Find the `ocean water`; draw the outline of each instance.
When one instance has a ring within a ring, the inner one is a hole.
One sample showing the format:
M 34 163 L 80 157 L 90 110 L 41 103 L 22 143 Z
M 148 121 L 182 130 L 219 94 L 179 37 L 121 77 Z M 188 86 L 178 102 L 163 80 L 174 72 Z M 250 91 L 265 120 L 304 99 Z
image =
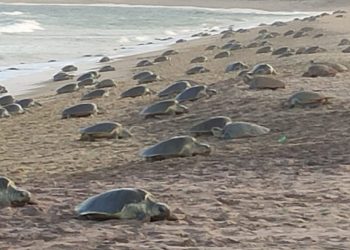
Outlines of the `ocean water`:
M 107 55 L 113 58 L 144 52 L 166 47 L 180 38 L 191 38 L 192 34 L 204 31 L 214 34 L 230 26 L 235 29 L 252 27 L 262 23 L 271 23 L 277 20 L 288 21 L 297 17 L 302 18 L 317 13 L 303 12 L 268 12 L 255 10 L 237 9 L 213 9 L 189 7 L 136 6 L 120 5 L 74 5 L 0 4 L 0 85 L 4 85 L 14 94 L 21 94 L 34 86 L 35 81 L 42 81 L 47 80 L 63 66 L 70 63 L 85 65 L 85 68 L 98 60 L 93 56 Z M 57 60 L 53 63 L 48 63 L 49 60 Z M 92 55 L 92 57 L 84 57 L 84 55 Z M 47 72 L 46 76 L 41 73 Z M 37 78 L 40 73 L 41 78 Z

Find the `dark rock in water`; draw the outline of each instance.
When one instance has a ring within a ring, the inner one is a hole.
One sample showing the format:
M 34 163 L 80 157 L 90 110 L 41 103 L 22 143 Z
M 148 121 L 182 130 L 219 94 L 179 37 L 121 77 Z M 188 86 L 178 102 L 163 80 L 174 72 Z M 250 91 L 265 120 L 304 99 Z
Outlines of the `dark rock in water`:
M 177 43 L 182 43 L 188 41 L 184 39 L 180 39 L 175 42 Z
M 11 68 L 7 68 L 7 70 L 18 70 L 20 69 L 13 67 L 9 67 Z
M 53 59 L 48 61 L 49 63 L 54 62 L 55 62 L 57 61 Z
M 83 57 L 92 57 L 92 55 L 90 54 L 86 54 L 88 55 L 83 55 Z
M 5 87 L 0 85 L 0 94 L 7 93 L 8 92 L 6 88 Z

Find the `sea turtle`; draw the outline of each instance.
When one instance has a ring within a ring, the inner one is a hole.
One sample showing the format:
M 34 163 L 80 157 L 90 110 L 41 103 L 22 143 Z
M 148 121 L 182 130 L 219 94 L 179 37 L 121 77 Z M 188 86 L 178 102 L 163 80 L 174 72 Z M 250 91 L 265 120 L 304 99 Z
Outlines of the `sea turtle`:
M 348 47 L 341 51 L 344 53 L 350 53 L 350 46 Z
M 162 56 L 166 56 L 180 54 L 178 52 L 172 49 L 170 50 L 168 50 L 162 53 Z
M 136 64 L 136 67 L 141 67 L 150 66 L 154 64 L 150 61 L 146 59 L 147 60 L 142 60 Z
M 3 95 L 5 96 L 0 96 L 0 106 L 4 106 L 14 103 L 15 99 L 12 95 Z
M 61 70 L 63 72 L 68 72 L 77 71 L 78 69 L 76 66 L 72 65 L 68 65 L 64 66 Z
M 159 92 L 158 95 L 160 97 L 166 97 L 175 95 L 180 93 L 186 89 L 191 87 L 191 85 L 189 81 L 184 80 L 180 80 L 170 85 L 164 89 Z
M 186 89 L 176 96 L 176 98 L 175 98 L 179 103 L 187 101 L 195 101 L 201 98 L 206 97 L 210 97 L 213 95 L 217 94 L 217 92 L 215 89 L 211 89 L 204 85 L 197 85 Z
M 253 137 L 257 136 L 264 135 L 270 132 L 270 129 L 253 123 L 245 122 L 231 122 L 226 124 L 224 128 L 214 127 L 212 130 L 213 135 L 216 137 L 224 139 L 232 139 L 248 137 Z
M 97 89 L 92 91 L 91 91 L 82 96 L 81 100 L 90 100 L 103 97 L 109 95 L 109 91 L 104 89 Z
M 134 87 L 133 87 L 127 90 L 121 94 L 121 98 L 125 98 L 129 97 L 133 98 L 141 96 L 150 95 L 153 93 L 155 93 L 154 91 L 143 85 L 138 86 Z
M 161 160 L 176 157 L 187 157 L 197 155 L 209 155 L 211 151 L 211 147 L 207 144 L 200 143 L 194 138 L 190 136 L 176 136 L 164 141 L 162 141 L 152 146 L 146 148 L 140 152 L 140 156 L 144 158 L 149 161 Z
M 139 80 L 143 78 L 147 77 L 151 75 L 154 75 L 155 73 L 151 71 L 147 70 L 145 71 L 143 71 L 136 74 L 131 78 L 134 80 Z
M 7 118 L 11 116 L 8 111 L 4 108 L 0 108 L 0 118 Z
M 98 109 L 96 104 L 92 103 L 85 103 L 81 104 L 78 104 L 65 109 L 62 113 L 62 119 L 67 119 L 73 117 L 83 117 L 90 116 L 96 113 L 98 113 Z
M 102 57 L 99 61 L 100 63 L 105 62 L 109 62 L 110 60 L 110 58 L 106 56 Z
M 79 88 L 77 84 L 75 83 L 70 83 L 68 84 L 67 84 L 57 89 L 56 92 L 58 94 L 62 94 L 75 92 L 79 90 Z
M 275 90 L 279 88 L 285 88 L 285 84 L 284 82 L 274 78 L 266 76 L 254 76 L 247 74 L 246 74 L 243 79 L 246 84 L 248 84 L 250 89 L 270 89 Z
M 304 49 L 301 54 L 312 54 L 317 53 L 326 52 L 327 50 L 318 46 L 310 46 L 312 47 L 308 47 L 304 48 Z
M 339 63 L 323 62 L 316 62 L 313 60 L 312 60 L 309 62 L 313 65 L 327 65 L 327 66 L 332 68 L 338 72 L 343 72 L 348 71 L 348 68 L 344 65 Z
M 232 54 L 228 51 L 223 51 L 221 52 L 220 52 L 214 56 L 214 59 L 218 59 L 230 57 L 229 56 Z
M 3 107 L 3 108 L 7 110 L 9 114 L 13 115 L 18 114 L 23 114 L 25 112 L 21 105 L 20 105 L 16 103 L 12 103 L 12 104 L 7 105 Z
M 6 88 L 7 87 L 5 87 L 1 85 L 0 86 L 0 94 L 3 94 L 8 92 Z
M 269 53 L 273 51 L 273 48 L 270 46 L 264 46 L 266 47 L 259 48 L 256 52 L 256 54 Z
M 339 43 L 338 46 L 341 46 L 350 45 L 350 40 L 345 38 L 346 39 L 342 39 Z
M 135 219 L 143 221 L 150 221 L 150 222 L 162 220 L 177 220 L 176 216 L 173 215 L 168 205 L 156 201 L 152 194 L 142 189 L 130 188 L 122 188 L 118 189 L 114 189 L 91 197 L 74 208 L 78 218 L 95 220 L 118 219 Z
M 140 114 L 146 118 L 154 117 L 160 115 L 174 115 L 179 114 L 188 113 L 188 108 L 185 106 L 178 103 L 178 101 L 174 100 L 163 100 L 165 101 L 160 101 L 150 105 L 143 109 Z
M 192 63 L 203 63 L 209 60 L 208 59 L 206 56 L 199 56 L 194 58 L 189 62 Z
M 282 35 L 286 36 L 289 36 L 294 34 L 296 32 L 293 30 L 289 30 L 287 31 Z
M 268 64 L 262 63 L 254 66 L 252 70 L 249 71 L 249 74 L 253 75 L 264 74 L 266 75 L 271 74 L 276 74 L 276 72 L 274 68 L 270 65 Z
M 149 83 L 154 82 L 161 79 L 159 75 L 155 74 L 151 74 L 153 75 L 146 76 L 138 80 L 138 84 L 145 84 Z
M 100 73 L 99 75 L 98 72 L 94 71 L 91 71 L 87 72 L 78 77 L 77 80 L 78 82 L 88 79 L 96 79 L 100 77 Z
M 26 99 L 17 100 L 15 103 L 19 104 L 23 109 L 35 106 L 43 106 L 40 103 L 31 98 L 24 98 Z
M 35 204 L 35 203 L 32 199 L 31 193 L 23 189 L 17 187 L 13 181 L 6 177 L 2 176 L 0 176 L 0 208 L 9 207 L 7 206 L 15 207 L 19 207 L 23 206 L 27 204 Z
M 89 86 L 94 86 L 96 83 L 95 79 L 90 78 L 86 78 L 88 79 L 85 79 L 81 81 L 80 81 L 77 83 L 79 88 L 81 88 Z
M 214 50 L 218 48 L 218 46 L 214 45 L 210 45 L 206 47 L 205 50 L 209 51 Z
M 191 75 L 201 73 L 205 73 L 210 71 L 206 68 L 202 66 L 196 66 L 186 71 L 187 76 L 188 75 Z
M 284 46 L 286 47 L 281 47 L 277 49 L 274 49 L 272 53 L 272 55 L 280 55 L 290 52 L 294 51 L 288 47 Z
M 99 138 L 112 139 L 119 138 L 117 139 L 128 138 L 132 136 L 132 135 L 127 129 L 123 128 L 121 124 L 120 123 L 112 122 L 103 122 L 84 128 L 80 129 L 80 132 L 81 136 L 80 140 L 85 141 L 94 141 L 94 140 Z
M 215 116 L 198 123 L 191 127 L 189 131 L 192 135 L 196 136 L 203 135 L 212 135 L 212 128 L 216 127 L 220 128 L 224 128 L 227 123 L 231 122 L 231 120 L 229 117 L 223 116 Z
M 236 71 L 247 69 L 250 68 L 245 63 L 239 62 L 235 62 L 230 64 L 226 67 L 225 72 L 226 73 Z
M 160 56 L 154 59 L 154 63 L 158 63 L 168 61 L 170 61 L 170 57 L 166 56 Z
M 115 71 L 116 70 L 115 67 L 108 65 L 101 67 L 99 70 L 99 72 L 103 73 L 101 72 L 106 72 Z
M 53 81 L 60 81 L 69 80 L 73 78 L 75 76 L 66 73 L 64 72 L 60 72 L 56 74 L 53 77 Z
M 300 91 L 287 98 L 289 99 L 285 102 L 283 104 L 284 107 L 292 108 L 297 107 L 308 107 L 310 108 L 317 107 L 324 104 L 328 104 L 331 97 L 327 97 L 323 94 L 312 91 Z
M 98 89 L 105 88 L 109 88 L 116 87 L 117 85 L 115 81 L 111 79 L 104 79 L 104 80 L 97 82 L 95 86 Z
M 337 73 L 337 71 L 333 68 L 327 65 L 323 64 L 312 64 L 308 69 L 302 76 L 305 77 L 334 77 Z

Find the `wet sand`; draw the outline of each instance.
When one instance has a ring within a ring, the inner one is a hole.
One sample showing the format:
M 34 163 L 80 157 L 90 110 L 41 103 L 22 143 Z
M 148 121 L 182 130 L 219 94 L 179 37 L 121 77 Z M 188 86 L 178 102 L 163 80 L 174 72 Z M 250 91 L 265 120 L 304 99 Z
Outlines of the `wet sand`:
M 134 68 L 137 62 L 145 58 L 153 59 L 163 51 L 133 56 L 120 61 L 103 64 L 116 66 L 117 72 L 102 73 L 102 78 L 113 78 L 119 85 L 110 91 L 110 96 L 92 101 L 106 112 L 92 117 L 60 120 L 64 108 L 79 103 L 84 90 L 69 94 L 54 95 L 55 88 L 70 82 L 46 82 L 40 91 L 45 94 L 32 93 L 43 106 L 31 108 L 32 112 L 6 119 L 1 119 L 0 154 L 1 174 L 12 179 L 20 186 L 32 192 L 39 204 L 35 206 L 2 209 L 0 215 L 0 249 L 346 249 L 350 248 L 349 230 L 350 160 L 349 148 L 350 98 L 349 82 L 350 72 L 339 73 L 334 77 L 309 78 L 301 77 L 310 64 L 310 60 L 336 62 L 350 67 L 350 56 L 341 52 L 345 47 L 337 46 L 341 39 L 350 37 L 350 27 L 343 25 L 350 22 L 350 14 L 346 13 L 341 18 L 334 15 L 325 16 L 313 21 L 294 21 L 282 27 L 259 27 L 244 33 L 235 33 L 233 38 L 222 39 L 220 35 L 174 45 L 179 54 L 171 56 L 171 61 L 144 68 Z M 177 222 L 164 221 L 152 223 L 113 220 L 100 222 L 74 220 L 74 207 L 89 196 L 117 187 L 135 187 L 147 189 L 161 201 L 169 204 L 179 218 Z M 210 144 L 213 148 L 212 155 L 170 159 L 156 162 L 146 162 L 138 156 L 138 152 L 145 147 L 172 136 L 188 134 L 188 130 L 194 123 L 216 115 L 229 116 L 232 120 L 254 122 L 270 128 L 271 132 L 267 136 L 224 141 L 208 136 L 198 137 L 198 141 Z M 138 114 L 142 108 L 160 99 L 156 96 L 119 100 L 120 93 L 136 84 L 131 75 L 146 69 L 152 70 L 163 79 L 148 86 L 157 92 L 175 80 L 184 79 L 194 80 L 216 89 L 218 94 L 209 99 L 203 99 L 186 104 L 191 112 L 179 116 L 145 120 Z M 294 48 L 317 45 L 328 50 L 322 53 L 297 55 L 281 58 L 270 54 L 256 54 L 257 48 L 235 50 L 229 58 L 213 59 L 214 55 L 223 50 L 204 51 L 209 44 L 221 46 L 234 38 L 246 46 L 257 37 L 260 30 L 283 33 L 290 29 L 298 30 L 304 27 L 313 27 L 306 37 L 293 39 L 282 35 L 268 40 L 275 49 L 284 46 Z M 226 66 L 235 61 L 241 61 L 251 66 L 264 62 L 271 64 L 278 73 L 275 77 L 286 82 L 286 89 L 253 91 L 237 77 L 237 73 L 224 73 Z M 122 140 L 79 141 L 79 128 L 106 120 L 118 121 L 126 127 L 143 126 L 133 130 L 134 138 Z M 299 89 L 318 91 L 333 98 L 330 104 L 310 109 L 286 109 L 280 104 Z M 205 55 L 210 59 L 203 64 L 211 72 L 189 76 L 184 72 L 191 67 L 190 60 L 199 55 Z M 283 144 L 277 141 L 284 135 L 288 138 Z M 312 38 L 322 32 L 322 38 Z

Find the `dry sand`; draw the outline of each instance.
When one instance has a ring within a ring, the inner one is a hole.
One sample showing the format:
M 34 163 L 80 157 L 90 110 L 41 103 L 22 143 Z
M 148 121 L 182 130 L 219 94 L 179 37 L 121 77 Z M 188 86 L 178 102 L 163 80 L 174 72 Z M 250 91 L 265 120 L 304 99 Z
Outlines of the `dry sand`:
M 143 107 L 157 100 L 156 96 L 134 99 L 119 99 L 120 93 L 136 84 L 130 77 L 143 69 L 133 67 L 142 58 L 153 58 L 160 53 L 130 57 L 112 64 L 118 69 L 116 73 L 103 73 L 103 78 L 111 77 L 119 83 L 109 97 L 94 101 L 104 109 L 107 113 L 87 118 L 60 120 L 60 114 L 65 107 L 78 103 L 84 90 L 76 93 L 56 96 L 52 92 L 38 98 L 44 107 L 32 108 L 32 113 L 1 120 L 0 155 L 1 174 L 7 176 L 34 194 L 40 205 L 2 209 L 0 215 L 0 249 L 350 249 L 350 220 L 349 216 L 350 192 L 350 96 L 350 72 L 340 73 L 330 78 L 301 78 L 310 60 L 337 62 L 350 66 L 350 55 L 343 53 L 337 45 L 342 38 L 350 38 L 350 27 L 343 24 L 350 22 L 350 13 L 341 18 L 331 14 L 311 22 L 294 21 L 283 27 L 260 27 L 245 33 L 237 33 L 234 38 L 246 45 L 254 39 L 262 28 L 282 33 L 290 29 L 297 30 L 306 26 L 315 28 L 308 36 L 297 39 L 280 37 L 268 39 L 275 48 L 286 46 L 293 47 L 318 45 L 328 50 L 323 53 L 278 58 L 269 54 L 255 54 L 256 49 L 242 49 L 233 52 L 230 58 L 214 60 L 213 56 L 221 49 L 210 52 L 203 49 L 212 43 L 221 46 L 230 40 L 214 36 L 172 46 L 180 53 L 171 57 L 171 61 L 144 68 L 159 73 L 163 80 L 148 85 L 157 92 L 176 79 L 195 80 L 217 89 L 219 95 L 189 104 L 190 112 L 182 116 L 143 120 L 138 113 Z M 196 122 L 215 115 L 226 115 L 233 119 L 254 122 L 271 128 L 272 132 L 264 137 L 224 141 L 211 137 L 198 137 L 199 141 L 209 143 L 214 149 L 211 155 L 171 159 L 153 163 L 145 162 L 136 155 L 139 150 L 160 140 L 183 134 Z M 161 201 L 168 203 L 180 219 L 176 222 L 143 223 L 115 220 L 100 222 L 74 220 L 73 207 L 91 195 L 118 187 L 138 187 L 147 189 Z M 261 62 L 271 63 L 278 72 L 277 78 L 288 83 L 285 89 L 274 91 L 252 91 L 236 77 L 236 73 L 223 73 L 226 65 L 234 61 L 243 61 L 251 66 Z M 79 141 L 78 128 L 104 120 L 118 121 L 127 127 L 142 126 L 146 129 L 135 129 L 133 139 L 86 142 Z M 313 109 L 283 109 L 280 104 L 293 93 L 301 89 L 319 91 L 334 98 L 331 104 Z M 204 64 L 211 72 L 187 77 L 184 72 L 191 67 L 189 60 L 200 55 L 206 55 L 210 60 Z M 45 87 L 49 92 L 66 83 L 48 82 Z M 277 142 L 281 135 L 287 135 L 286 143 Z M 323 32 L 323 37 L 316 39 L 312 36 Z

